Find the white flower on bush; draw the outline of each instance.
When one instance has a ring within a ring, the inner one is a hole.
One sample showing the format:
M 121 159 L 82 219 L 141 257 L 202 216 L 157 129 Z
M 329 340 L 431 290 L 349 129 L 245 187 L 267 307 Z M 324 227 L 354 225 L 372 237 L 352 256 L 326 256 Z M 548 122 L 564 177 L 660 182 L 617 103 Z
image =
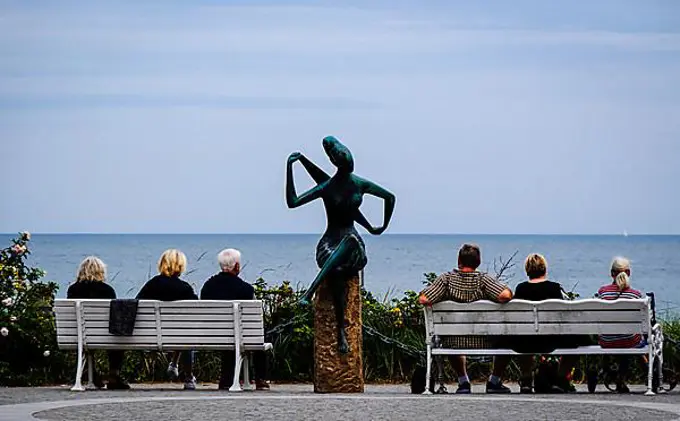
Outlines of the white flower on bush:
M 18 320 L 16 316 L 11 316 L 10 318 L 10 322 L 16 322 Z
M 43 354 L 44 357 L 48 357 L 50 356 L 50 352 L 49 350 L 45 350 Z
M 27 250 L 28 249 L 24 246 L 19 244 L 15 244 L 11 249 L 16 255 L 20 255 L 24 254 Z
M 12 305 L 14 302 L 12 298 L 10 297 L 3 300 L 2 299 L 2 304 L 7 307 L 12 306 Z
M 31 239 L 31 234 L 29 233 L 31 232 L 25 231 L 21 233 L 21 236 L 23 240 L 28 241 Z
M 4 336 L 5 337 L 9 335 L 9 331 L 6 327 L 2 327 L 0 330 L 0 335 Z

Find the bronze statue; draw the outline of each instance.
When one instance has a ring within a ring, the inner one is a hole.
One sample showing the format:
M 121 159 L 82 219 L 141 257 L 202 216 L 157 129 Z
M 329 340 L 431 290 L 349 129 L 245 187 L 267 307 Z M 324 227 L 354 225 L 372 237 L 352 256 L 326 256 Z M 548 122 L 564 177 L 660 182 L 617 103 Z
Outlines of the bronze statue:
M 346 300 L 345 295 L 346 281 L 360 272 L 367 265 L 367 260 L 364 243 L 354 226 L 355 221 L 372 234 L 379 235 L 385 231 L 390 221 L 395 205 L 395 195 L 377 185 L 353 174 L 354 166 L 353 158 L 348 148 L 331 135 L 323 139 L 323 147 L 330 160 L 337 168 L 337 172 L 331 177 L 299 152 L 290 155 L 287 162 L 286 195 L 287 204 L 289 208 L 299 207 L 319 198 L 323 199 L 327 217 L 327 229 L 317 245 L 316 258 L 320 271 L 301 300 L 301 304 L 308 304 L 322 281 L 327 278 L 332 285 L 337 324 L 338 350 L 342 353 L 349 352 L 344 326 Z M 379 227 L 373 227 L 359 210 L 365 193 L 385 200 L 383 225 Z M 299 160 L 317 185 L 301 195 L 297 195 L 293 178 L 293 164 Z

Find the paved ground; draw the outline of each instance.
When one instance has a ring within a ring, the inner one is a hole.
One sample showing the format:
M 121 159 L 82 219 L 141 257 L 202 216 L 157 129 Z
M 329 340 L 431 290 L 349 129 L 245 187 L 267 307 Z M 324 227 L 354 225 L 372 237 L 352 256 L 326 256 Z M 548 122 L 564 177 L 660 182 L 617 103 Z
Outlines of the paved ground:
M 271 391 L 234 393 L 218 391 L 214 385 L 202 385 L 196 392 L 183 392 L 178 384 L 158 384 L 152 385 L 135 385 L 131 391 L 118 392 L 94 391 L 79 393 L 70 392 L 67 387 L 35 388 L 0 388 L 0 421 L 59 420 L 116 420 L 135 421 L 158 420 L 169 421 L 230 419 L 235 420 L 344 420 L 464 420 L 473 419 L 510 421 L 531 420 L 680 420 L 680 394 L 676 392 L 652 397 L 643 396 L 644 388 L 634 387 L 632 395 L 619 395 L 603 392 L 590 395 L 583 390 L 573 395 L 541 395 L 529 396 L 516 394 L 501 396 L 484 395 L 484 385 L 476 385 L 471 396 L 440 395 L 432 396 L 411 395 L 406 385 L 367 386 L 366 393 L 359 395 L 314 395 L 311 385 L 273 385 Z

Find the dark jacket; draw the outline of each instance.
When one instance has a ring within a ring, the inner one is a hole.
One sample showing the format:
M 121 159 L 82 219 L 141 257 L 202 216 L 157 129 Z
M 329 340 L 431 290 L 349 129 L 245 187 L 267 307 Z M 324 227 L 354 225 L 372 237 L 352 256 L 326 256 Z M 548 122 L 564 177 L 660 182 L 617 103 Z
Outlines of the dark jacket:
M 136 297 L 138 299 L 156 300 L 163 301 L 194 300 L 198 299 L 190 284 L 176 277 L 168 277 L 164 275 L 157 275 L 148 281 L 140 290 Z
M 582 335 L 519 335 L 509 338 L 512 342 L 511 348 L 517 352 L 530 353 L 548 353 L 553 351 L 557 348 L 574 348 L 580 345 L 585 345 L 589 344 L 589 337 Z M 558 283 L 546 280 L 546 281 L 534 283 L 528 282 L 523 282 L 517 285 L 513 299 L 521 299 L 531 301 L 540 301 L 548 299 L 564 299 L 562 292 L 562 286 Z
M 116 292 L 111 286 L 101 281 L 82 280 L 70 285 L 67 291 L 67 299 L 116 299 Z
M 201 292 L 201 300 L 250 300 L 254 299 L 254 290 L 253 286 L 242 280 L 239 276 L 224 272 L 220 272 L 207 280 L 203 286 Z

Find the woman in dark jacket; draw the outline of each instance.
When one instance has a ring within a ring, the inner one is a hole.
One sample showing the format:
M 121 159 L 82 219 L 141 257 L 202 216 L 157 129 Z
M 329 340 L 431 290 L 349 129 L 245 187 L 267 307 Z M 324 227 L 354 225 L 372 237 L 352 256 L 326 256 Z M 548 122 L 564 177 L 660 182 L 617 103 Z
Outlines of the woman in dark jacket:
M 106 266 L 101 259 L 94 256 L 89 256 L 82 261 L 79 267 L 76 282 L 71 285 L 68 289 L 67 294 L 67 299 L 116 299 L 116 292 L 111 286 L 105 283 L 106 275 Z M 129 385 L 120 378 L 120 371 L 122 366 L 124 355 L 123 351 L 108 351 L 109 365 L 110 369 L 107 390 L 124 390 L 129 389 Z M 100 389 L 103 385 L 95 374 L 96 384 Z
M 550 299 L 564 299 L 562 286 L 558 283 L 547 279 L 547 262 L 544 256 L 534 253 L 528 256 L 525 262 L 525 268 L 528 280 L 517 285 L 513 298 L 531 301 L 540 301 Z M 531 353 L 549 353 L 558 348 L 572 348 L 577 346 L 581 338 L 573 335 L 553 335 L 535 336 L 518 336 L 513 338 L 513 349 L 518 352 Z M 572 369 L 578 360 L 573 355 L 562 357 L 557 378 L 552 391 L 558 393 L 570 392 L 574 390 L 569 379 Z M 533 356 L 527 355 L 519 358 L 521 371 L 520 388 L 520 393 L 532 393 L 533 374 Z
M 137 295 L 137 299 L 155 300 L 164 301 L 197 300 L 198 298 L 190 284 L 180 279 L 179 276 L 186 270 L 187 260 L 185 255 L 181 251 L 174 249 L 169 249 L 164 252 L 158 262 L 158 268 L 159 274 L 148 281 L 142 288 Z M 176 378 L 179 376 L 178 364 L 181 357 L 182 363 L 184 379 L 184 389 L 193 390 L 196 388 L 196 380 L 192 373 L 193 357 L 193 352 L 177 352 L 173 353 L 167 372 L 171 377 Z

